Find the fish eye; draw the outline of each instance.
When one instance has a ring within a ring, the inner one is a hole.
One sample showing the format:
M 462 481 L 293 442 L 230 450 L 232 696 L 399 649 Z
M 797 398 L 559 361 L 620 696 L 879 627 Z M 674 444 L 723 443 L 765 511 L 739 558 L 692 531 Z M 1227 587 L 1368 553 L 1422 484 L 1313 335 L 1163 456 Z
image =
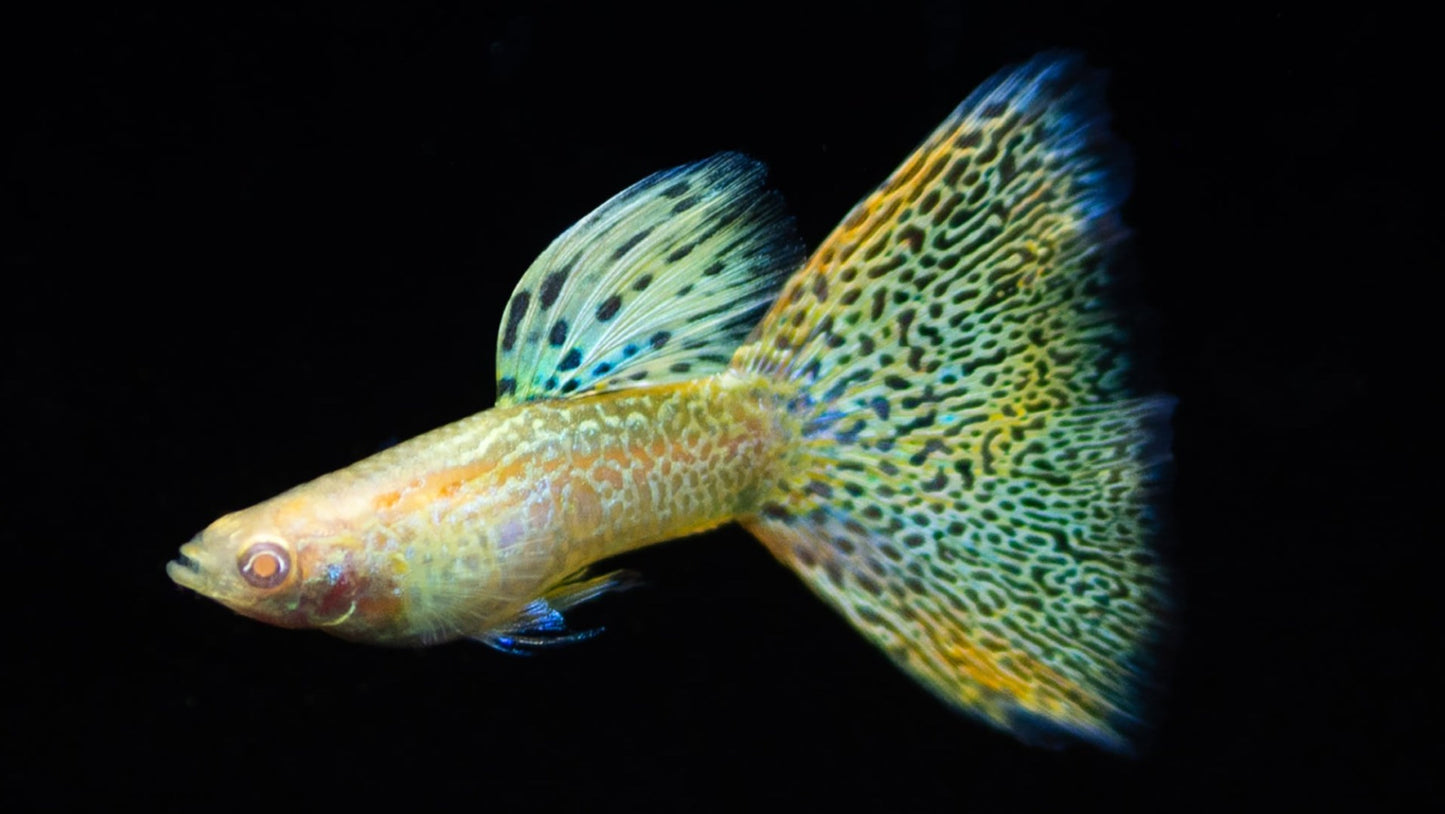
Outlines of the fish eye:
M 285 582 L 290 570 L 290 555 L 284 546 L 274 541 L 261 541 L 253 544 L 244 550 L 238 561 L 238 570 L 247 583 L 254 587 L 264 589 L 273 588 Z

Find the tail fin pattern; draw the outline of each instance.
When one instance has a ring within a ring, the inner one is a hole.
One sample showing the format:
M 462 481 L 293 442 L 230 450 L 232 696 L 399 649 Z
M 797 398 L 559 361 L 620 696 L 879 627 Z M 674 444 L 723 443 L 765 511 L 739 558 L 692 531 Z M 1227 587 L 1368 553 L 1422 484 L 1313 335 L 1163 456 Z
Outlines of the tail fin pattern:
M 1124 235 L 1116 209 L 1128 190 L 1102 107 L 1100 82 L 1073 57 L 1049 55 L 1002 73 L 975 91 L 880 188 L 858 205 L 793 278 L 733 362 L 734 370 L 770 376 L 784 389 L 803 428 L 787 475 L 744 524 L 899 665 L 947 701 L 1017 733 L 1052 727 L 1122 749 L 1163 600 L 1161 571 L 1150 551 L 1152 473 L 1168 454 L 1165 432 L 1171 401 L 1130 394 L 1125 335 L 1107 303 L 1109 247 Z

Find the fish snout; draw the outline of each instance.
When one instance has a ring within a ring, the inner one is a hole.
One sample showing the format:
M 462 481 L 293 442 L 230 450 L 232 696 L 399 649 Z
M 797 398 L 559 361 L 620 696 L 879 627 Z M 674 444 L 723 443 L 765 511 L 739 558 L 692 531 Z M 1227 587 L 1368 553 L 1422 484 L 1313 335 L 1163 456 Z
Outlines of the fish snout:
M 167 563 L 166 568 L 167 575 L 178 585 L 193 590 L 198 590 L 204 578 L 204 572 L 199 557 L 199 545 L 195 539 L 182 546 L 176 559 Z

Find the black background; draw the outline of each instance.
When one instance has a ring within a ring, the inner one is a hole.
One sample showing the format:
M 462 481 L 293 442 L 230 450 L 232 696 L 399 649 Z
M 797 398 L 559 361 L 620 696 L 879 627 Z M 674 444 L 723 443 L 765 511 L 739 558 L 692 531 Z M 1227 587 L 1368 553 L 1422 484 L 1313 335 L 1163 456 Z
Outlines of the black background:
M 64 11 L 12 21 L 5 227 L 6 586 L 5 801 L 351 808 L 380 803 L 540 809 L 959 810 L 1349 802 L 1380 806 L 1435 789 L 1440 633 L 1427 552 L 1440 537 L 1427 512 L 1442 483 L 1432 446 L 1438 372 L 1427 270 L 1439 271 L 1438 204 L 1423 183 L 1439 155 L 1410 21 L 1366 5 L 1335 17 L 1287 6 L 1202 7 L 1150 15 L 1103 4 L 889 4 L 675 6 L 668 14 L 511 4 L 408 4 Z M 1125 208 L 1165 388 L 1177 395 L 1173 559 L 1181 611 L 1152 742 L 1143 757 L 1033 748 L 948 711 L 903 676 L 735 527 L 627 557 L 649 584 L 582 612 L 582 623 L 608 626 L 599 639 L 530 658 L 510 658 L 475 644 L 392 651 L 258 625 L 172 586 L 162 569 L 179 544 L 216 517 L 491 403 L 494 338 L 507 292 L 534 255 L 573 220 L 644 174 L 731 148 L 762 158 L 813 245 L 981 79 L 1046 47 L 1072 47 L 1109 72 L 1114 125 L 1136 159 L 1135 193 Z

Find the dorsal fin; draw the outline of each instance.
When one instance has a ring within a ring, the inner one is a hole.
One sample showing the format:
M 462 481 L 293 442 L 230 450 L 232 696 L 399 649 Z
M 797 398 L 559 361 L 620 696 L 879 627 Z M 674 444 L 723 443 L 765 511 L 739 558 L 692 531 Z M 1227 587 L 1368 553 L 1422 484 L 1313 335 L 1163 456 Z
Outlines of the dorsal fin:
M 798 265 L 803 251 L 778 196 L 761 188 L 765 170 L 760 163 L 736 153 L 727 153 L 652 175 L 621 192 L 559 236 L 528 269 L 508 302 L 497 347 L 498 405 L 563 396 L 585 391 L 692 378 L 721 371 L 774 296 L 780 281 Z

